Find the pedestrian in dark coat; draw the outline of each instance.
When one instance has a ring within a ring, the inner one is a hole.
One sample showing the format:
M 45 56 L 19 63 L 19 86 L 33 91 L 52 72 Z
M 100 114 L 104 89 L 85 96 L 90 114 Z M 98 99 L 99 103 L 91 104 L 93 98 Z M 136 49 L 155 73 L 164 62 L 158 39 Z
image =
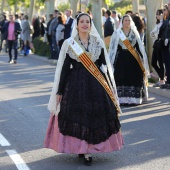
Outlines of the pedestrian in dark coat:
M 12 65 L 12 63 L 16 64 L 17 62 L 18 51 L 17 46 L 18 44 L 17 43 L 18 35 L 20 34 L 21 30 L 20 24 L 14 21 L 14 17 L 15 16 L 11 15 L 9 17 L 9 22 L 5 23 L 3 27 L 1 29 L 4 34 L 4 39 L 8 41 L 9 53 L 9 63 L 11 63 Z M 12 48 L 14 48 L 14 58 L 12 61 Z

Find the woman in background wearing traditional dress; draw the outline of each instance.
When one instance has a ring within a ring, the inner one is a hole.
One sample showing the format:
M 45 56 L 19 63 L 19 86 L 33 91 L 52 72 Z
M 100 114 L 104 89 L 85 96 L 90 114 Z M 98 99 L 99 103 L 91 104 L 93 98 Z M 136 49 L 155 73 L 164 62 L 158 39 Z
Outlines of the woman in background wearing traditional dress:
M 144 46 L 140 38 L 140 36 L 138 32 L 134 23 L 129 15 L 124 15 L 122 19 L 119 27 L 113 34 L 111 40 L 109 52 L 109 56 L 111 63 L 113 67 L 114 75 L 120 104 L 136 105 L 140 104 L 144 101 L 147 101 L 148 96 L 147 87 L 147 76 L 149 75 L 149 71 L 148 60 L 145 51 Z

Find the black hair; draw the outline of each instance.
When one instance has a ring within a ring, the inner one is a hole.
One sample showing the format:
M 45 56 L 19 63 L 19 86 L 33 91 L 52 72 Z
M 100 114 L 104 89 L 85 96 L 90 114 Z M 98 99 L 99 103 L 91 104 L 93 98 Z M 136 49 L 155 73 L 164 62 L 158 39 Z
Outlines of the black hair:
M 125 17 L 129 17 L 130 19 L 131 16 L 127 14 L 125 14 L 122 18 L 122 23 Z
M 134 13 L 130 10 L 128 10 L 128 12 L 127 10 L 125 14 L 131 13 L 132 14 Z
M 75 14 L 75 19 L 77 19 L 77 17 L 78 17 L 80 13 L 83 13 L 81 11 L 77 11 L 76 16 Z
M 105 13 L 109 16 L 111 16 L 111 11 L 109 10 L 108 9 Z
M 112 14 L 116 14 L 118 13 L 114 10 L 113 9 Z
M 6 20 L 6 15 L 3 14 L 4 20 Z
M 15 14 L 15 18 L 19 19 L 17 18 L 19 18 L 18 14 Z
M 85 13 L 80 13 L 77 17 L 77 26 L 80 19 L 80 17 L 84 15 L 89 17 L 90 21 L 90 26 L 92 24 L 92 20 L 89 14 Z
M 29 19 L 28 15 L 25 15 L 24 17 L 27 21 Z
M 55 10 L 53 11 L 57 14 L 59 11 L 60 10 Z
M 158 9 L 156 13 L 156 15 L 158 15 L 163 14 L 163 10 L 162 9 Z M 156 16 L 156 24 L 159 24 L 160 22 L 159 18 L 158 20 Z

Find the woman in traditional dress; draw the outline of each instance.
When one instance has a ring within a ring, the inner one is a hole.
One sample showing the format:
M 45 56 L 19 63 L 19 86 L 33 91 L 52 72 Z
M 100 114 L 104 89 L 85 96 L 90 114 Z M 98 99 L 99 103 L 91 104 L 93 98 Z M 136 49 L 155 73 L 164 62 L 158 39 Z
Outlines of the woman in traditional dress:
M 147 82 L 147 76 L 149 75 L 149 71 L 148 60 L 145 51 L 144 46 L 140 38 L 140 36 L 138 32 L 134 23 L 129 15 L 124 15 L 121 21 L 119 28 L 114 32 L 112 36 L 110 45 L 109 56 L 111 63 L 113 67 L 114 76 L 117 88 L 117 91 L 119 99 L 120 104 L 125 105 L 123 104 L 137 105 L 142 103 L 142 102 L 147 100 L 148 96 L 147 87 L 146 88 Z
M 94 26 L 89 15 L 85 13 L 81 13 L 77 18 L 74 25 L 72 34 L 69 39 L 65 40 L 61 49 L 55 75 L 55 79 L 48 107 L 51 113 L 51 114 L 45 140 L 45 147 L 50 148 L 60 153 L 78 154 L 84 157 L 84 161 L 85 165 L 92 165 L 92 156 L 89 154 L 96 153 L 110 152 L 122 149 L 123 142 L 118 115 L 121 111 L 119 106 L 114 79 L 110 63 L 105 46 Z M 104 71 L 106 76 L 102 73 L 100 67 Z

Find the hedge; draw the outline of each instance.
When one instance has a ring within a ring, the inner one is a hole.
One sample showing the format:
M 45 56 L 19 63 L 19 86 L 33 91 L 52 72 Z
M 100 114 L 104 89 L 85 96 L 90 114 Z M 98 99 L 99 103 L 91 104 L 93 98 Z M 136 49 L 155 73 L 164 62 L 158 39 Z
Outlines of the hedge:
M 50 48 L 48 42 L 44 42 L 43 40 L 45 39 L 42 37 L 37 37 L 33 40 L 34 50 L 35 50 L 34 53 L 41 56 L 50 57 Z

